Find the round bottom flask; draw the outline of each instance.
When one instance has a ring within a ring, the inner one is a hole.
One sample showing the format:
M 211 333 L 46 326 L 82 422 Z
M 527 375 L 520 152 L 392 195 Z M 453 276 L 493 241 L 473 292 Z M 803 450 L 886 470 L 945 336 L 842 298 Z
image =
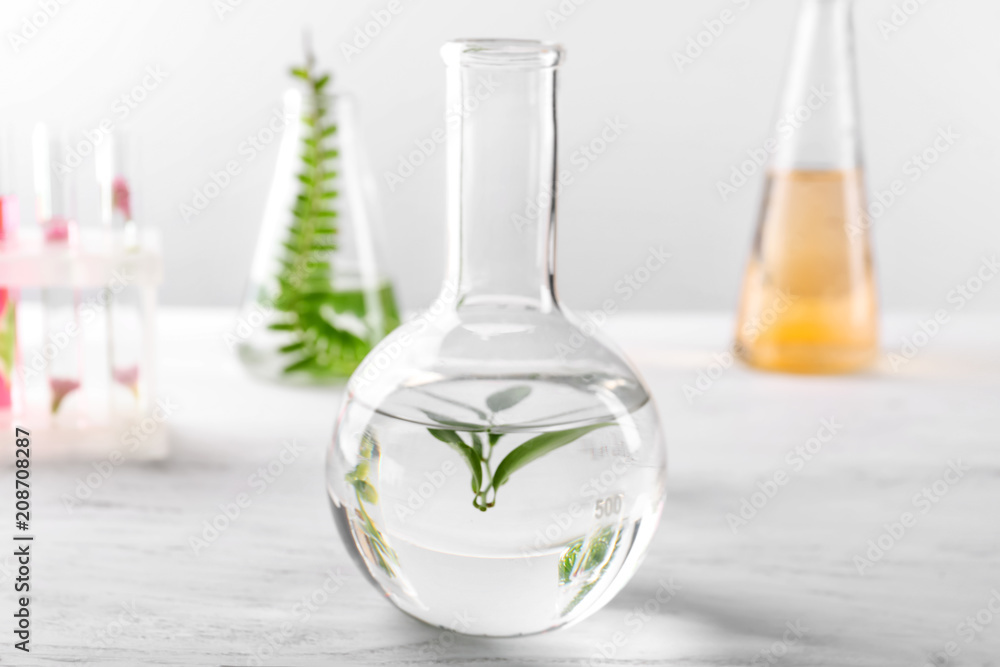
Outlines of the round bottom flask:
M 350 380 L 327 461 L 328 490 L 335 521 L 346 544 L 370 578 L 400 609 L 428 623 L 471 635 L 514 636 L 541 632 L 580 620 L 606 604 L 634 574 L 655 532 L 665 498 L 666 454 L 653 399 L 631 365 L 598 334 L 565 311 L 556 298 L 553 277 L 556 71 L 562 51 L 557 47 L 534 42 L 481 40 L 449 43 L 443 50 L 449 76 L 449 169 L 450 268 L 441 294 L 432 307 L 388 336 L 364 361 Z

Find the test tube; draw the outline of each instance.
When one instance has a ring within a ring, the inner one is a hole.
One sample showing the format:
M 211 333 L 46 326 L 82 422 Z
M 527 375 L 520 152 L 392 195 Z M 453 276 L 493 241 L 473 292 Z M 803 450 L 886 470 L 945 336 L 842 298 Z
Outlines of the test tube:
M 48 362 L 46 369 L 50 392 L 50 410 L 52 415 L 59 414 L 67 398 L 80 389 L 83 375 L 83 357 L 78 308 L 80 300 L 79 290 L 68 287 L 45 287 L 42 291 L 44 318 L 43 354 Z M 73 245 L 77 238 L 75 175 L 72 169 L 57 167 L 67 154 L 66 147 L 69 143 L 62 137 L 51 139 L 47 126 L 38 124 L 33 135 L 34 170 L 39 222 L 43 230 L 46 246 Z
M 107 137 L 98 149 L 98 183 L 101 194 L 102 223 L 116 247 L 121 246 L 126 253 L 138 250 L 137 228 L 134 213 L 134 177 L 137 162 L 134 146 L 128 135 L 118 131 Z M 140 375 L 140 361 L 142 357 L 143 325 L 140 290 L 136 285 L 115 285 L 113 297 L 107 304 L 108 352 L 114 386 L 126 388 L 132 397 L 131 406 L 138 409 L 142 403 L 141 388 L 144 384 Z M 120 400 L 114 399 L 115 406 L 121 404 Z

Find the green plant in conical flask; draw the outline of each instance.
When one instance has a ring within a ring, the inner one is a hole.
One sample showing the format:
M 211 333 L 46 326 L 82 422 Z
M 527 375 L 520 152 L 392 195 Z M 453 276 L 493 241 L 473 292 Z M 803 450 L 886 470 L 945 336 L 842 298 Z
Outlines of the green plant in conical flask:
M 302 87 L 284 95 L 285 123 L 276 172 L 265 213 L 241 317 L 231 334 L 244 364 L 257 376 L 295 383 L 339 382 L 349 376 L 373 346 L 400 323 L 392 284 L 382 269 L 381 242 L 371 185 L 357 138 L 351 99 L 329 93 L 330 76 L 318 72 L 311 55 L 304 66 L 291 71 Z

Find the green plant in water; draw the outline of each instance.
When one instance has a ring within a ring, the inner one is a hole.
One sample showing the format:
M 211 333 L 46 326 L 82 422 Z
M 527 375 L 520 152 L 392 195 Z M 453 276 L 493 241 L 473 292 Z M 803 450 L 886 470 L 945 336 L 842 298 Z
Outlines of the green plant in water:
M 605 526 L 588 541 L 581 537 L 568 545 L 559 562 L 559 585 L 568 585 L 582 577 L 588 577 L 587 582 L 581 587 L 561 614 L 566 615 L 571 611 L 587 596 L 600 580 L 610 563 L 621 542 L 621 531 L 611 526 Z
M 380 287 L 374 303 L 364 289 L 336 290 L 330 256 L 337 248 L 337 213 L 332 204 L 339 194 L 334 185 L 338 175 L 333 164 L 339 153 L 331 144 L 338 130 L 330 115 L 330 99 L 326 92 L 331 76 L 317 72 L 313 53 L 307 53 L 305 66 L 291 69 L 292 75 L 304 83 L 307 90 L 307 105 L 301 121 L 305 128 L 302 143 L 301 170 L 297 177 L 300 187 L 292 212 L 293 220 L 286 240 L 273 305 L 279 316 L 269 329 L 288 333 L 291 341 L 278 350 L 289 359 L 283 369 L 285 375 L 304 373 L 318 379 L 346 377 L 356 368 L 375 342 L 400 324 L 392 288 L 387 284 Z M 364 323 L 370 308 L 379 308 L 382 314 L 381 332 L 350 331 L 342 325 L 345 317 Z
M 377 491 L 369 479 L 370 466 L 373 459 L 377 459 L 378 442 L 372 433 L 366 432 L 362 438 L 359 453 L 359 462 L 351 472 L 346 475 L 347 482 L 354 489 L 357 501 L 356 518 L 362 534 L 360 538 L 366 551 L 371 554 L 372 558 L 390 578 L 395 577 L 395 566 L 398 566 L 398 557 L 375 525 L 365 508 L 365 503 L 376 505 L 378 501 Z
M 13 380 L 16 351 L 16 334 L 17 330 L 16 321 L 16 307 L 15 303 L 6 290 L 0 290 L 0 298 L 2 302 L 3 313 L 0 317 L 0 380 L 3 384 L 4 390 L 9 394 Z
M 573 442 L 594 430 L 610 425 L 606 423 L 544 433 L 529 439 L 509 452 L 494 469 L 492 461 L 496 446 L 505 434 L 496 431 L 495 421 L 498 413 L 512 408 L 530 395 L 531 387 L 520 385 L 499 391 L 487 397 L 486 404 L 489 414 L 476 408 L 469 408 L 490 424 L 486 426 L 453 420 L 430 411 L 423 411 L 428 418 L 448 428 L 428 428 L 430 435 L 449 446 L 461 455 L 471 472 L 471 485 L 474 496 L 472 505 L 483 512 L 495 505 L 498 488 L 507 482 L 513 473 L 541 457 Z M 464 432 L 468 441 L 461 436 Z

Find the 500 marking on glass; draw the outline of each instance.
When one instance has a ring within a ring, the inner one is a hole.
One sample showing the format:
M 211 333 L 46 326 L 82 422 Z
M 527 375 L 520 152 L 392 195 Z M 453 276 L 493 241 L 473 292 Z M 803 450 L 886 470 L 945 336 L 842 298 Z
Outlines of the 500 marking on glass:
M 595 518 L 601 518 L 607 516 L 616 516 L 621 513 L 623 505 L 624 495 L 619 493 L 618 495 L 608 497 L 602 500 L 598 500 L 595 504 Z
M 30 543 L 34 537 L 14 532 L 14 554 L 18 564 L 17 576 L 14 581 L 14 592 L 18 594 L 14 617 L 15 621 L 14 634 L 19 641 L 15 643 L 15 648 L 30 653 L 30 614 L 29 610 L 30 574 Z M 15 505 L 14 528 L 22 533 L 28 531 L 30 526 L 30 432 L 18 427 L 15 431 Z

